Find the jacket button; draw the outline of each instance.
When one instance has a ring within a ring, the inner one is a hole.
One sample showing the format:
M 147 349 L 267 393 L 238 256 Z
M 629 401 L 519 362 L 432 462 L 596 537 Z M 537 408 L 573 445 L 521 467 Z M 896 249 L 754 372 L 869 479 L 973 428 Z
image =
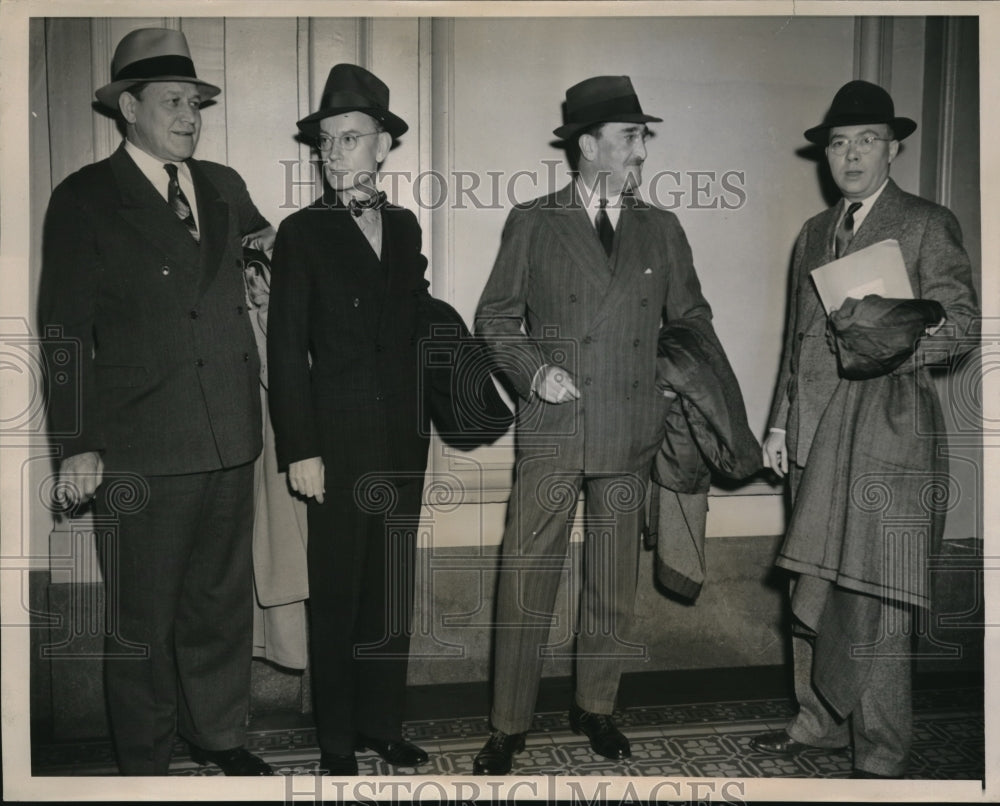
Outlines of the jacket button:
M 195 365 L 200 368 L 204 366 L 204 360 L 200 358 L 195 361 Z
M 384 349 L 383 345 L 379 344 L 375 344 L 375 349 L 376 353 L 382 353 Z
M 638 388 L 639 384 L 639 382 L 638 380 L 634 380 L 632 386 L 634 388 Z
M 644 298 L 640 301 L 640 305 L 643 307 L 647 307 L 648 303 L 648 299 Z
M 640 344 L 640 340 L 639 339 L 635 339 L 633 342 L 633 346 L 637 348 Z
M 189 315 L 192 320 L 197 319 L 199 315 L 197 310 L 192 310 Z
M 585 385 L 590 386 L 588 385 L 592 385 L 592 381 L 593 382 L 591 377 L 587 377 L 585 380 Z
M 577 300 L 577 296 L 574 294 L 570 294 L 569 298 L 571 303 L 575 303 Z
M 377 392 L 375 396 L 376 401 L 382 401 L 383 399 L 383 395 L 381 392 Z
M 583 339 L 583 344 L 588 344 L 592 343 L 592 337 L 589 335 Z
M 239 305 L 236 307 L 236 311 L 237 315 L 241 315 L 243 314 L 245 309 L 243 305 Z
M 161 270 L 163 275 L 166 276 L 170 274 L 170 270 L 169 266 L 164 265 Z
M 360 303 L 360 302 L 359 298 L 354 298 L 353 301 L 353 305 L 355 308 L 359 307 Z
M 797 338 L 800 342 L 804 340 L 804 333 L 800 332 L 797 334 Z

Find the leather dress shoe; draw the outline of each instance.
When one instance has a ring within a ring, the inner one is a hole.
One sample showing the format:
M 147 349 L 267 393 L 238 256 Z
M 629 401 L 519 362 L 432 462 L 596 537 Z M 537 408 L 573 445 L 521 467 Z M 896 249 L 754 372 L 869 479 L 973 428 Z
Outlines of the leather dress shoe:
M 320 760 L 318 766 L 317 772 L 322 775 L 339 776 L 354 776 L 358 775 L 358 764 L 354 753 L 344 754 L 340 754 L 321 752 Z
M 272 768 L 260 758 L 242 747 L 223 750 L 208 750 L 191 744 L 191 759 L 200 765 L 204 765 L 210 762 L 220 767 L 226 776 L 269 776 L 274 775 Z
M 493 730 L 487 742 L 474 759 L 473 772 L 477 775 L 506 775 L 511 771 L 513 754 L 523 750 L 525 746 L 525 733 L 509 734 L 499 730 Z
M 630 744 L 628 739 L 617 729 L 610 715 L 592 713 L 584 710 L 574 703 L 570 710 L 570 725 L 574 733 L 583 733 L 589 738 L 591 747 L 596 754 L 612 760 L 628 759 L 631 755 Z
M 357 735 L 356 750 L 372 749 L 388 763 L 394 766 L 412 767 L 428 762 L 428 754 L 421 748 L 403 739 L 392 741 L 378 739 L 362 735 Z
M 817 749 L 816 745 L 811 745 L 794 740 L 785 729 L 773 732 L 762 734 L 752 738 L 750 742 L 750 749 L 763 753 L 787 757 L 791 757 L 809 749 Z M 831 752 L 835 752 L 845 749 L 846 745 L 841 747 L 820 748 Z

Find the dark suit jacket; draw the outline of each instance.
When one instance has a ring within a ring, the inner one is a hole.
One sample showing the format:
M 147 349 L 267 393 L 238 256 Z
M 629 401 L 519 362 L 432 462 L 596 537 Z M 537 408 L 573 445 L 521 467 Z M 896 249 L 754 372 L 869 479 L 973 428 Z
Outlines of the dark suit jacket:
M 826 316 L 809 272 L 833 260 L 834 229 L 843 209 L 843 201 L 806 222 L 795 245 L 792 275 L 792 291 L 783 357 L 769 420 L 770 427 L 786 428 L 789 456 L 804 467 L 819 421 L 839 381 L 836 358 L 826 340 Z M 936 337 L 924 340 L 924 345 L 935 340 L 944 347 L 945 335 L 965 336 L 978 310 L 968 257 L 962 245 L 960 228 L 953 214 L 946 208 L 900 190 L 891 179 L 858 230 L 849 247 L 848 254 L 885 239 L 898 240 L 915 297 L 938 301 L 946 311 L 947 327 Z
M 413 212 L 391 205 L 382 209 L 382 253 L 380 261 L 346 207 L 339 204 L 328 189 L 327 195 L 281 222 L 273 253 L 268 332 L 269 402 L 280 466 L 315 456 L 324 458 L 327 485 L 352 486 L 362 474 L 422 474 L 426 466 L 429 424 L 420 401 L 417 328 L 419 306 L 427 296 L 426 259 L 421 253 L 421 230 Z
M 252 203 L 243 180 L 230 167 L 189 159 L 199 209 L 201 244 L 196 244 L 183 224 L 121 146 L 110 158 L 86 167 L 67 178 L 53 192 L 45 222 L 39 310 L 47 354 L 51 432 L 64 457 L 88 451 L 102 451 L 105 469 L 164 475 L 183 474 L 236 466 L 253 460 L 261 448 L 259 363 L 246 307 L 241 264 L 241 237 L 269 226 Z
M 657 340 L 662 322 L 681 317 L 711 318 L 711 310 L 702 295 L 686 237 L 675 215 L 639 201 L 621 211 L 611 258 L 606 257 L 587 212 L 577 198 L 575 182 L 557 192 L 515 208 L 507 219 L 496 263 L 479 302 L 475 329 L 490 345 L 499 366 L 522 399 L 517 416 L 519 451 L 532 446 L 553 446 L 560 466 L 592 472 L 645 472 L 661 440 L 668 401 L 656 387 Z M 581 394 L 578 400 L 557 405 L 542 402 L 529 391 L 536 371 L 545 363 L 563 366 L 571 373 Z

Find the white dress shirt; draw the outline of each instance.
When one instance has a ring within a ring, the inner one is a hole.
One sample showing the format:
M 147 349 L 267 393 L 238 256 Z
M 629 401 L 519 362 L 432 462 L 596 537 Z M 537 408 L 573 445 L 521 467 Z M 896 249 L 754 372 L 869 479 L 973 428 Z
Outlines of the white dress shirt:
M 165 201 L 168 201 L 169 176 L 164 168 L 166 162 L 149 154 L 130 141 L 126 140 L 125 149 L 129 155 Z M 187 200 L 196 224 L 200 228 L 196 194 L 188 165 L 184 161 L 175 163 L 178 168 L 178 183 Z

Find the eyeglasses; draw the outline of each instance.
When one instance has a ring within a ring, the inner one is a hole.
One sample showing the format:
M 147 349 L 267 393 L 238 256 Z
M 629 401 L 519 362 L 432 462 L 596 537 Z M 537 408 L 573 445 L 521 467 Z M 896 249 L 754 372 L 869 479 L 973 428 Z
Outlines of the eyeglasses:
M 878 141 L 890 142 L 893 138 L 878 137 L 874 134 L 864 134 L 854 138 L 837 137 L 830 141 L 828 148 L 830 152 L 837 156 L 841 156 L 847 153 L 850 145 L 854 145 L 858 153 L 865 154 L 871 152 L 875 142 Z
M 349 133 L 339 136 L 332 136 L 322 132 L 317 139 L 319 148 L 322 153 L 330 152 L 339 141 L 342 151 L 352 151 L 357 147 L 359 139 L 362 137 L 380 134 L 379 130 L 365 133 Z

